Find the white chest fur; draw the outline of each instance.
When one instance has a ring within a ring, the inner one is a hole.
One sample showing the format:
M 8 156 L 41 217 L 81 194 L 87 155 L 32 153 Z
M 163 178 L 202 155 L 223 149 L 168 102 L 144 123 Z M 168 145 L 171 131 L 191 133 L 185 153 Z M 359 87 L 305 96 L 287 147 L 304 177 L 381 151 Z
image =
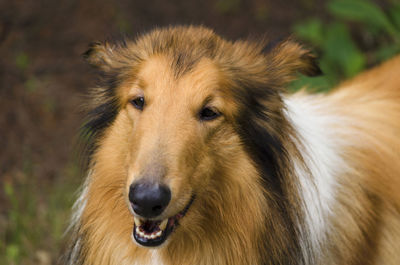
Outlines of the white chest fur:
M 292 124 L 298 135 L 301 145 L 298 146 L 302 155 L 307 168 L 302 167 L 300 162 L 294 162 L 295 170 L 300 182 L 300 194 L 302 194 L 304 201 L 306 224 L 314 254 L 318 253 L 325 238 L 327 231 L 329 217 L 331 214 L 332 208 L 335 203 L 337 186 L 337 178 L 346 168 L 346 163 L 341 156 L 340 152 L 344 145 L 339 135 L 345 126 L 346 120 L 338 115 L 318 96 L 301 95 L 301 93 L 284 99 L 287 109 L 287 117 Z

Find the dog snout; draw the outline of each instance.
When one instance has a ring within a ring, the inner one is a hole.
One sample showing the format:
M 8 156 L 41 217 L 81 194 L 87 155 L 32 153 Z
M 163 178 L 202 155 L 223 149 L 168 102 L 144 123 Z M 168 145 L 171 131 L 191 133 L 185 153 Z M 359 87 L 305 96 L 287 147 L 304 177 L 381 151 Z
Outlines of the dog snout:
M 133 210 L 136 214 L 141 216 L 145 218 L 154 218 L 160 215 L 165 209 L 168 205 L 171 199 L 171 192 L 168 186 L 158 183 L 138 182 L 140 183 L 133 183 L 130 187 L 129 194 L 129 198 Z

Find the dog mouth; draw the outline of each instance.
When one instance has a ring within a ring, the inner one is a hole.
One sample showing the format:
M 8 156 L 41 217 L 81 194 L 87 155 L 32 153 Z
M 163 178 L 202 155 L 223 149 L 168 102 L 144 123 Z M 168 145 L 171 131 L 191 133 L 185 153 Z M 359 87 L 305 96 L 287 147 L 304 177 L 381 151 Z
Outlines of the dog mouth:
M 172 232 L 179 226 L 179 222 L 185 215 L 194 201 L 195 197 L 196 196 L 192 196 L 189 202 L 184 209 L 177 214 L 163 220 L 156 220 L 144 219 L 135 216 L 134 218 L 133 237 L 138 244 L 147 247 L 156 247 L 162 245 L 167 239 Z

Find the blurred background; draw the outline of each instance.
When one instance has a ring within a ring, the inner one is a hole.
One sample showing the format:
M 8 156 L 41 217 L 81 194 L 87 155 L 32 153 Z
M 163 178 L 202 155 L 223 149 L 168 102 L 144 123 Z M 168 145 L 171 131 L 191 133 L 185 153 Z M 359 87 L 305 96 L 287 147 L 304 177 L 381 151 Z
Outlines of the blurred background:
M 213 28 L 216 32 L 229 39 L 265 36 L 272 40 L 293 36 L 318 54 L 324 75 L 316 78 L 301 77 L 288 88 L 293 91 L 304 85 L 315 91 L 326 91 L 342 80 L 353 76 L 362 70 L 389 58 L 400 52 L 400 0 L 392 0 L 204 0 L 200 1 L 188 0 L 120 0 L 114 1 L 96 0 L 0 0 L 0 264 L 35 264 L 44 265 L 55 264 L 64 242 L 63 234 L 68 222 L 71 206 L 85 174 L 78 164 L 76 144 L 80 125 L 84 116 L 82 109 L 88 88 L 94 85 L 95 77 L 89 66 L 84 63 L 81 55 L 87 48 L 90 42 L 122 34 L 133 37 L 154 27 L 175 24 L 201 24 Z

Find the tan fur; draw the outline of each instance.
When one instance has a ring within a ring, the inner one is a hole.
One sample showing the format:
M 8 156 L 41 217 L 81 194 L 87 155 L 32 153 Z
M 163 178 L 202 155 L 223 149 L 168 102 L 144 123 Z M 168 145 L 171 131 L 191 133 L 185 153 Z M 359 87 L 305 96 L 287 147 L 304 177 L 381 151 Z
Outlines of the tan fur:
M 263 230 L 262 215 L 257 204 L 261 204 L 263 200 L 255 170 L 244 153 L 237 138 L 229 127 L 225 128 L 218 140 L 222 144 L 230 146 L 226 153 L 217 155 L 230 156 L 231 163 L 216 170 L 220 178 L 214 179 L 207 173 L 213 165 L 211 160 L 218 160 L 218 157 L 213 157 L 214 149 L 201 151 L 204 145 L 198 141 L 199 137 L 207 137 L 207 124 L 199 124 L 195 117 L 205 98 L 213 94 L 215 103 L 225 113 L 232 112 L 230 104 L 223 105 L 224 93 L 216 93 L 218 73 L 213 65 L 206 61 L 202 62 L 191 75 L 177 82 L 170 71 L 167 59 L 159 55 L 147 61 L 138 75 L 141 80 L 148 80 L 143 88 L 134 83 L 130 92 L 133 96 L 139 89 L 146 92 L 146 87 L 153 87 L 147 94 L 148 102 L 154 106 L 148 116 L 140 117 L 141 128 L 136 131 L 134 138 L 128 136 L 134 125 L 133 119 L 138 119 L 139 112 L 125 102 L 126 106 L 106 135 L 94 159 L 96 163 L 91 183 L 90 198 L 83 217 L 83 230 L 90 231 L 88 252 L 85 264 L 120 264 L 127 254 L 139 261 L 149 259 L 148 251 L 137 246 L 131 241 L 132 217 L 127 210 L 126 195 L 126 188 L 140 172 L 146 171 L 155 158 L 169 161 L 167 181 L 172 188 L 172 193 L 176 195 L 165 215 L 169 216 L 180 211 L 190 199 L 191 185 L 201 187 L 202 182 L 216 182 L 209 186 L 219 189 L 197 191 L 206 194 L 210 202 L 195 202 L 190 214 L 184 218 L 174 237 L 181 238 L 171 242 L 161 255 L 172 264 L 258 264 L 256 240 L 246 236 L 250 229 L 252 235 Z M 204 163 L 195 167 L 195 162 L 190 160 L 191 153 L 207 152 L 203 155 Z M 221 232 L 219 238 L 207 238 L 207 230 L 211 228 Z M 195 249 L 198 241 L 204 242 L 203 249 Z M 198 127 L 200 135 L 193 135 L 194 131 L 190 126 Z M 230 176 L 230 187 L 225 184 L 225 176 Z M 230 194 L 231 199 L 227 201 L 220 194 Z M 224 210 L 210 208 L 218 205 L 224 206 Z M 114 233 L 115 239 L 109 237 L 105 238 L 108 233 Z M 238 217 L 247 212 L 251 218 Z M 184 89 L 189 86 L 198 86 L 198 89 Z M 234 233 L 238 235 L 236 240 L 229 235 Z M 225 223 L 226 219 L 236 221 Z M 121 258 L 111 260 L 110 256 Z M 177 104 L 177 99 L 185 104 Z M 184 114 L 189 119 L 181 119 Z M 249 178 L 241 178 L 245 173 Z M 175 164 L 181 160 L 184 164 Z M 225 253 L 230 248 L 229 255 Z M 115 250 L 121 250 L 121 255 Z
M 400 79 L 398 73 L 400 68 L 400 57 L 396 57 L 390 61 L 363 74 L 351 81 L 344 84 L 324 99 L 336 109 L 331 110 L 348 118 L 344 125 L 349 127 L 349 134 L 337 136 L 346 138 L 350 146 L 342 152 L 353 169 L 340 179 L 342 189 L 338 198 L 341 203 L 335 211 L 336 215 L 332 235 L 332 240 L 337 242 L 338 249 L 330 250 L 333 254 L 330 264 L 400 264 L 400 256 L 398 252 L 400 248 L 400 195 L 399 191 L 400 183 Z
M 308 170 L 302 154 L 303 146 L 289 120 L 285 118 L 282 94 L 287 83 L 293 79 L 296 72 L 312 74 L 316 71 L 313 55 L 292 41 L 283 42 L 266 54 L 261 53 L 262 46 L 241 41 L 231 43 L 221 39 L 211 31 L 200 27 L 179 27 L 155 31 L 123 46 L 108 44 L 94 44 L 87 54 L 88 61 L 102 72 L 120 81 L 111 83 L 115 90 L 112 101 L 117 111 L 116 116 L 96 138 L 97 148 L 93 154 L 90 166 L 91 171 L 82 214 L 77 222 L 75 247 L 79 249 L 79 257 L 68 261 L 84 265 L 100 265 L 155 264 L 155 257 L 165 265 L 278 264 L 363 264 L 390 265 L 400 264 L 400 176 L 400 76 L 400 57 L 361 75 L 330 93 L 319 97 L 317 101 L 326 104 L 326 110 L 343 118 L 343 127 L 331 128 L 346 144 L 340 155 L 346 160 L 346 170 L 337 178 L 337 193 L 331 216 L 327 222 L 327 239 L 321 242 L 321 250 L 313 249 L 308 239 L 309 234 L 305 226 L 303 205 L 309 203 L 302 198 L 293 161 L 299 161 Z M 171 188 L 173 198 L 160 219 L 178 214 L 196 193 L 196 199 L 164 246 L 155 250 L 139 247 L 132 240 L 133 217 L 129 210 L 128 194 L 130 184 L 143 175 L 154 177 Z M 242 139 L 251 128 L 242 128 L 244 113 L 248 113 L 251 125 L 263 127 L 270 137 L 267 142 L 271 146 L 274 159 L 267 169 L 277 175 L 262 177 L 260 165 L 247 143 L 253 139 Z M 224 115 L 213 121 L 199 121 L 198 113 L 205 105 L 214 107 Z M 246 106 L 239 100 L 247 95 L 246 88 L 260 97 L 254 106 Z M 143 112 L 134 108 L 129 101 L 143 95 L 146 101 Z M 94 97 L 93 106 L 98 108 L 104 101 L 104 96 Z M 252 108 L 256 108 L 262 105 L 261 113 L 252 114 Z M 308 97 L 307 93 L 301 92 L 293 97 Z

